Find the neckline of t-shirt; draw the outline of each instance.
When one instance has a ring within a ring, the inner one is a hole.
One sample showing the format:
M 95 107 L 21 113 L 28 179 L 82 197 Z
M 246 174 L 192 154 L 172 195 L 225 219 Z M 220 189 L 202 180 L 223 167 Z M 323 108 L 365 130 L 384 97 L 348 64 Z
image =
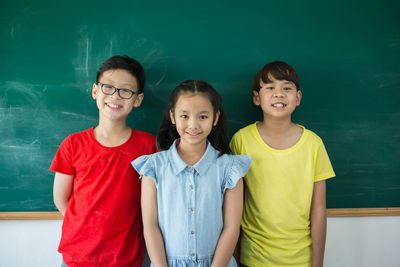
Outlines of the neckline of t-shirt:
M 131 129 L 131 133 L 129 138 L 123 144 L 116 146 L 110 147 L 102 145 L 95 137 L 94 134 L 94 128 L 96 127 L 92 127 L 91 129 L 90 127 L 90 134 L 93 139 L 100 147 L 108 149 L 116 149 L 120 148 L 124 146 L 132 140 L 134 136 L 134 132 L 135 132 L 133 128 L 129 128 Z
M 253 131 L 255 135 L 258 142 L 267 149 L 274 153 L 288 153 L 298 148 L 303 143 L 306 138 L 308 133 L 307 132 L 306 128 L 304 126 L 297 124 L 295 124 L 303 129 L 303 132 L 299 140 L 292 146 L 286 149 L 277 149 L 273 148 L 264 141 L 261 136 L 257 128 L 257 124 L 260 122 L 258 121 L 253 124 Z

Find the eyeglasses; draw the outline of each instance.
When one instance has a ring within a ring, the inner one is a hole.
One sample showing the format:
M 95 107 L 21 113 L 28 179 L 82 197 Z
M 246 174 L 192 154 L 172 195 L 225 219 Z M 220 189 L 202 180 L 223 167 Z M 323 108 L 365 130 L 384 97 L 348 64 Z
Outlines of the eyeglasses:
M 127 89 L 121 88 L 117 88 L 111 85 L 105 84 L 98 82 L 96 84 L 100 86 L 103 93 L 107 95 L 112 95 L 117 91 L 118 91 L 118 95 L 123 99 L 130 99 L 133 95 L 138 94 L 140 93 L 138 92 Z

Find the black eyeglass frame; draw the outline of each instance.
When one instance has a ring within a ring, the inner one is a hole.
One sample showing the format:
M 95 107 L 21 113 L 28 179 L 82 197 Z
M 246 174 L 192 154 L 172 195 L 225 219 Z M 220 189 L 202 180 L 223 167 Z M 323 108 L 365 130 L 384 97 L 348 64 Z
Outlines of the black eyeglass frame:
M 120 98 L 125 99 L 131 99 L 133 95 L 137 95 L 141 93 L 139 92 L 134 91 L 124 88 L 118 88 L 114 86 L 108 84 L 104 84 L 100 82 L 95 83 L 100 86 L 103 93 L 107 95 L 112 95 L 117 91 Z M 121 90 L 128 91 L 132 94 L 131 95 L 129 98 L 123 97 L 121 96 L 120 92 Z M 115 90 L 111 93 L 105 93 L 103 87 L 104 85 L 112 87 Z

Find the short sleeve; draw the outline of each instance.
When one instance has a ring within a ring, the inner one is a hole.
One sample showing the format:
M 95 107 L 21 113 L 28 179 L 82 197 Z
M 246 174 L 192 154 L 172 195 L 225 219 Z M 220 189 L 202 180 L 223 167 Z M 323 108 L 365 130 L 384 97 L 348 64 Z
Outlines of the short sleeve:
M 75 169 L 73 165 L 73 161 L 72 157 L 73 153 L 73 150 L 71 142 L 71 136 L 68 136 L 68 137 L 64 139 L 59 148 L 53 160 L 49 169 L 51 171 L 52 171 L 68 175 L 75 175 Z
M 153 178 L 156 183 L 157 183 L 155 175 L 155 165 L 152 159 L 152 155 L 144 155 L 140 157 L 139 157 L 133 161 L 131 163 L 135 170 L 139 173 L 140 177 L 141 180 L 143 176 L 147 176 Z
M 235 133 L 231 140 L 229 145 L 231 150 L 234 155 L 240 154 L 239 152 L 238 143 L 239 135 L 240 135 L 239 131 Z
M 323 143 L 322 140 L 321 141 L 316 152 L 315 161 L 315 169 L 314 180 L 315 182 L 328 179 L 334 177 L 335 175 L 334 171 L 331 164 L 330 160 Z
M 230 155 L 231 161 L 231 165 L 228 164 L 229 169 L 228 170 L 228 174 L 225 181 L 224 191 L 227 189 L 231 189 L 235 187 L 239 179 L 243 177 L 247 172 L 249 168 L 252 161 L 252 159 L 250 156 L 242 155 Z

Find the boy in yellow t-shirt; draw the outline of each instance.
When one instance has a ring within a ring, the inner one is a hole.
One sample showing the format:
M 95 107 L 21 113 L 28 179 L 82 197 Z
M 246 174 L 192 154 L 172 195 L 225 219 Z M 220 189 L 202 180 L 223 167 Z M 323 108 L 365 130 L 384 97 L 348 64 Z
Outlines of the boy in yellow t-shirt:
M 245 197 L 240 246 L 240 261 L 243 266 L 255 267 L 259 266 L 272 267 L 290 266 L 303 267 L 321 267 L 323 263 L 326 233 L 326 189 L 325 180 L 335 176 L 328 156 L 322 141 L 316 134 L 292 122 L 291 116 L 301 100 L 300 82 L 296 72 L 291 66 L 284 62 L 275 61 L 265 65 L 254 77 L 252 89 L 254 103 L 262 108 L 263 116 L 263 121 L 254 123 L 238 131 L 233 137 L 230 145 L 234 154 L 250 155 L 254 158 L 250 168 L 245 177 Z

